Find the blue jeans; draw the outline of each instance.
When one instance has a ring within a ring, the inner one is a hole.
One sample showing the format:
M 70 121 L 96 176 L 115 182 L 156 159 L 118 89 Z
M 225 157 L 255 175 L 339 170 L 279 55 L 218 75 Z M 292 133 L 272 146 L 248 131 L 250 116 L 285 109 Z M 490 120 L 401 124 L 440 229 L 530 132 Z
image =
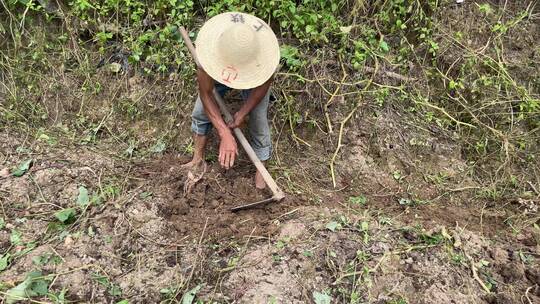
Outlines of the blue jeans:
M 268 121 L 267 114 L 270 98 L 270 89 L 260 102 L 249 114 L 248 126 L 250 143 L 258 158 L 262 161 L 268 160 L 271 157 L 272 147 L 270 128 Z M 212 124 L 205 113 L 200 96 L 198 96 L 192 113 L 192 131 L 199 135 L 207 135 L 212 128 Z M 232 89 L 218 82 L 215 87 L 216 90 L 222 97 Z M 242 98 L 245 102 L 250 94 L 251 90 L 242 90 L 241 92 Z

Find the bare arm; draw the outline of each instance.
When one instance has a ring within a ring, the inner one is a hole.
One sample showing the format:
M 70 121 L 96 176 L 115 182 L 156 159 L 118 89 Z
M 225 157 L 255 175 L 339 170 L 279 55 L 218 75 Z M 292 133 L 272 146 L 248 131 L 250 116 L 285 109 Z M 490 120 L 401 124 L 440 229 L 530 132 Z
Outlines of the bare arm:
M 197 78 L 199 87 L 199 91 L 202 103 L 206 114 L 216 129 L 220 137 L 221 137 L 223 133 L 231 133 L 229 129 L 223 119 L 221 113 L 213 95 L 214 84 L 214 80 L 202 69 L 197 69 Z
M 247 115 L 259 104 L 267 93 L 273 81 L 273 76 L 263 84 L 251 90 L 250 94 L 247 100 L 240 109 L 234 116 L 234 121 L 228 125 L 231 128 L 235 128 L 240 126 L 244 120 Z
M 213 94 L 214 84 L 214 80 L 203 70 L 199 68 L 197 71 L 197 77 L 199 88 L 200 97 L 206 114 L 216 129 L 220 138 L 219 159 L 221 166 L 227 169 L 233 166 L 237 151 L 237 145 L 231 131 L 223 119 Z

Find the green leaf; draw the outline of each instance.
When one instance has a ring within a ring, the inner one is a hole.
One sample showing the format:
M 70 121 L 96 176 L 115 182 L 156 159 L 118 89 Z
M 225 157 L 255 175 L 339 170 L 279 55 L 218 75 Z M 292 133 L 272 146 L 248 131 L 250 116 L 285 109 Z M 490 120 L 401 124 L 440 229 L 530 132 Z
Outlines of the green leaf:
M 74 218 L 76 213 L 74 208 L 67 208 L 57 212 L 54 214 L 57 219 L 61 222 L 65 224 L 71 222 Z
M 361 222 L 361 228 L 360 226 L 361 231 L 368 231 L 369 226 L 368 222 L 364 221 Z
M 31 279 L 27 279 L 15 287 L 12 288 L 6 292 L 6 302 L 7 304 L 11 304 L 16 302 L 20 300 L 26 299 L 26 290 L 31 283 Z
M 49 141 L 50 139 L 50 137 L 46 134 L 43 133 L 39 135 L 38 138 L 39 141 Z
M 0 218 L 0 230 L 4 228 L 5 226 L 5 221 L 1 216 Z
M 145 199 L 153 196 L 153 193 L 150 191 L 146 191 L 142 192 L 139 196 L 141 199 Z
M 367 201 L 366 197 L 362 195 L 357 196 L 349 197 L 349 203 L 355 205 L 365 205 Z
M 81 205 L 81 206 L 85 207 L 89 204 L 89 200 L 88 191 L 84 186 L 80 186 L 82 187 L 79 187 L 79 192 L 77 200 L 77 204 Z
M 202 285 L 198 285 L 192 289 L 182 296 L 182 304 L 192 304 L 194 300 L 196 295 L 202 287 Z
M 32 296 L 34 296 L 38 297 L 47 295 L 48 293 L 49 282 L 44 279 L 36 279 L 31 283 L 28 294 Z
M 100 273 L 95 273 L 91 274 L 92 279 L 93 279 L 100 284 L 104 286 L 108 286 L 109 285 L 109 281 L 107 277 L 99 274 Z
M 120 296 L 122 295 L 122 291 L 118 285 L 114 284 L 110 284 L 108 291 L 111 296 Z
M 166 143 L 164 142 L 160 139 L 152 148 L 151 146 L 150 152 L 155 153 L 161 153 L 165 151 L 166 147 Z
M 125 299 L 123 300 L 119 301 L 115 304 L 129 304 L 129 301 Z
M 487 261 L 483 259 L 481 259 L 478 264 L 481 266 L 479 267 L 485 267 L 489 266 L 490 263 Z
M 289 7 L 289 11 L 293 14 L 296 14 L 296 6 L 294 5 L 290 5 Z
M 32 259 L 33 264 L 34 264 L 39 267 L 45 265 L 47 262 L 47 256 L 45 255 L 42 255 L 38 256 L 34 256 Z
M 10 237 L 10 240 L 11 244 L 16 246 L 21 244 L 22 243 L 21 236 L 21 232 L 20 232 L 17 230 L 12 230 Z
M 332 299 L 329 295 L 325 293 L 321 293 L 317 291 L 314 291 L 313 294 L 313 298 L 315 303 L 318 304 L 331 304 Z
M 31 166 L 33 162 L 33 159 L 29 159 L 19 164 L 18 168 L 13 171 L 12 174 L 12 175 L 16 177 L 20 177 L 24 175 L 29 169 Z
M 65 299 L 68 289 L 64 288 L 59 292 L 55 292 L 57 293 L 50 292 L 48 295 L 49 299 L 53 300 L 54 303 L 62 303 L 60 304 L 66 303 Z
M 1 257 L 0 260 L 0 271 L 6 270 L 9 264 L 9 260 L 11 256 L 9 253 L 7 253 Z
M 331 230 L 333 233 L 336 229 L 337 230 L 341 229 L 341 225 L 335 221 L 330 221 L 332 222 L 327 223 L 325 227 L 329 230 Z
M 385 53 L 389 51 L 389 47 L 387 43 L 383 40 L 381 40 L 379 44 L 380 49 L 385 52 Z
M 491 6 L 490 5 L 486 3 L 486 4 L 477 5 L 480 11 L 481 12 L 487 15 L 491 14 L 492 10 Z
M 30 296 L 35 295 L 35 291 L 30 288 L 35 278 L 40 277 L 42 272 L 37 271 L 33 271 L 28 274 L 25 280 L 16 286 L 7 291 L 5 295 L 5 299 L 7 304 L 11 304 L 16 302 L 20 300 L 26 299 Z M 38 289 L 42 287 L 37 287 Z

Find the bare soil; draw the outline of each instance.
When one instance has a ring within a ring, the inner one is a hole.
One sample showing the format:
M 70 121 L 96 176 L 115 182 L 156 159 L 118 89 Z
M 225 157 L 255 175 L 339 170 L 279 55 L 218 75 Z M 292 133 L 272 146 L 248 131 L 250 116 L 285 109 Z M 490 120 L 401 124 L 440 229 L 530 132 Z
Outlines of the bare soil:
M 172 222 L 177 234 L 183 236 L 199 237 L 204 229 L 205 236 L 214 239 L 233 237 L 240 238 L 254 233 L 261 236 L 272 236 L 278 227 L 272 223 L 274 219 L 296 207 L 306 204 L 302 200 L 293 196 L 288 196 L 284 201 L 270 203 L 264 206 L 231 213 L 230 208 L 263 200 L 272 196 L 271 192 L 267 190 L 257 190 L 254 186 L 254 170 L 250 168 L 249 163 L 245 161 L 234 170 L 227 171 L 220 168 L 219 164 L 206 165 L 206 169 L 201 168 L 190 170 L 196 179 L 202 177 L 187 190 L 186 185 L 190 180 L 188 176 L 189 169 L 183 169 L 181 165 L 188 162 L 190 158 L 167 155 L 160 159 L 146 163 L 136 164 L 135 175 L 143 181 L 140 186 L 134 183 L 133 187 L 142 187 L 147 191 L 151 191 L 155 197 L 166 203 L 157 207 L 161 216 L 166 220 Z
M 127 161 L 101 151 L 115 151 L 111 146 L 52 147 L 39 141 L 23 141 L 6 132 L 1 145 L 7 168 L 12 168 L 28 157 L 36 160 L 29 172 L 19 179 L 11 176 L 1 178 L 0 196 L 7 225 L 0 232 L 1 248 L 9 248 L 11 230 L 21 231 L 23 241 L 39 240 L 33 250 L 12 260 L 9 268 L 2 273 L 2 283 L 13 286 L 22 280 L 29 269 L 36 268 L 35 258 L 46 254 L 58 256 L 61 261 L 38 266 L 42 271 L 55 277 L 50 290 L 68 289 L 70 300 L 98 303 L 116 301 L 125 297 L 132 303 L 158 302 L 167 298 L 166 289 L 176 290 L 174 286 L 187 286 L 178 291 L 178 299 L 190 287 L 201 285 L 198 298 L 221 303 L 305 303 L 313 300 L 313 291 L 354 290 L 366 303 L 390 303 L 406 298 L 409 303 L 524 303 L 540 302 L 539 278 L 540 232 L 527 223 L 538 220 L 537 201 L 509 203 L 505 205 L 444 201 L 406 206 L 399 204 L 398 199 L 404 195 L 400 190 L 404 183 L 384 174 L 378 179 L 363 179 L 367 203 L 363 206 L 349 205 L 345 192 L 318 192 L 320 200 L 307 200 L 301 195 L 289 194 L 284 202 L 235 213 L 229 211 L 230 207 L 268 197 L 270 193 L 253 191 L 253 170 L 243 158 L 234 170 L 226 172 L 211 162 L 203 176 L 187 194 L 184 187 L 188 173 L 179 166 L 189 158 L 172 155 L 159 156 L 146 160 Z M 57 222 L 52 214 L 63 208 L 74 207 L 79 187 L 85 184 L 91 194 L 105 190 L 112 183 L 123 189 L 104 204 L 91 205 L 65 233 L 57 234 L 49 232 L 50 223 Z M 474 267 L 481 281 L 491 286 L 491 293 L 486 293 L 471 272 Z M 390 157 L 382 151 L 370 156 L 378 166 L 384 165 L 377 157 Z M 106 287 L 95 279 L 104 275 L 112 285 Z M 355 162 L 366 170 L 390 171 Z M 20 252 L 32 245 L 24 242 L 14 250 Z M 122 296 L 111 294 L 111 287 L 118 286 Z M 330 222 L 340 223 L 334 232 L 327 227 Z M 29 150 L 23 153 L 12 153 L 23 146 Z M 426 187 L 420 195 L 435 193 Z M 428 164 L 431 169 L 441 162 Z M 412 173 L 410 178 L 420 182 Z

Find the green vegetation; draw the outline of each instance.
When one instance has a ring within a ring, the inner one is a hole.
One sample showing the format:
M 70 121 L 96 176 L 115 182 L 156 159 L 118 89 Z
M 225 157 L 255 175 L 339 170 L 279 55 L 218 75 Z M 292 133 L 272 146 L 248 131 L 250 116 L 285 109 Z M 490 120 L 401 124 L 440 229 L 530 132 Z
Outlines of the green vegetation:
M 309 80 L 314 66 L 324 58 L 332 58 L 348 68 L 341 82 L 341 93 L 375 100 L 380 107 L 394 100 L 416 112 L 424 113 L 425 120 L 457 134 L 464 143 L 465 153 L 470 160 L 481 163 L 496 156 L 500 166 L 516 163 L 534 161 L 535 144 L 526 139 L 538 130 L 539 112 L 538 83 L 515 69 L 504 57 L 503 45 L 509 38 L 509 32 L 533 17 L 533 7 L 529 6 L 514 16 L 506 16 L 505 12 L 486 4 L 478 4 L 474 13 L 483 15 L 483 22 L 474 31 L 491 33 L 486 45 L 479 50 L 467 45 L 468 34 L 463 31 L 447 32 L 452 27 L 435 24 L 433 18 L 448 8 L 445 1 L 409 1 L 403 0 L 377 1 L 373 6 L 363 1 L 292 1 L 228 0 L 205 2 L 161 0 L 153 2 L 112 0 L 93 1 L 79 0 L 60 2 L 60 7 L 53 1 L 12 1 L 3 1 L 5 19 L 0 31 L 10 39 L 2 41 L 0 66 L 6 71 L 3 81 L 7 99 L 0 109 L 2 121 L 40 126 L 54 122 L 57 117 L 52 111 L 53 105 L 35 99 L 67 85 L 47 80 L 47 71 L 52 67 L 58 73 L 72 72 L 76 77 L 75 87 L 79 95 L 99 96 L 104 90 L 102 80 L 95 76 L 101 66 L 108 65 L 113 73 L 140 73 L 147 76 L 180 74 L 183 79 L 190 79 L 193 70 L 177 28 L 182 25 L 195 29 L 203 20 L 224 11 L 234 10 L 252 13 L 268 21 L 277 29 L 278 35 L 291 42 L 283 45 L 282 52 L 285 69 L 295 74 L 286 74 L 301 81 Z M 361 81 L 365 66 L 378 71 L 390 68 L 400 74 L 410 74 L 414 65 L 422 68 L 421 73 L 412 76 L 424 78 L 420 83 L 403 83 L 398 86 L 386 86 L 376 83 L 363 91 L 351 91 L 344 81 Z M 85 114 L 83 102 L 70 101 L 66 110 L 77 118 L 56 130 L 71 133 L 72 123 L 79 131 L 82 127 L 87 135 L 83 140 L 90 143 L 107 131 L 107 116 L 92 118 Z M 135 121 L 153 110 L 141 105 L 138 98 L 124 98 L 117 102 L 111 116 L 123 114 Z M 289 118 L 293 129 L 305 121 L 311 121 L 314 126 L 326 125 L 330 130 L 335 123 L 315 116 L 302 119 L 301 102 L 282 110 Z M 463 58 L 452 63 L 443 59 L 449 51 Z M 504 170 L 496 170 L 500 178 L 506 174 Z M 47 26 L 47 31 L 39 31 L 37 26 Z M 323 85 L 322 90 L 331 95 L 331 91 Z M 54 138 L 43 134 L 44 139 Z M 151 151 L 162 148 L 155 146 Z

